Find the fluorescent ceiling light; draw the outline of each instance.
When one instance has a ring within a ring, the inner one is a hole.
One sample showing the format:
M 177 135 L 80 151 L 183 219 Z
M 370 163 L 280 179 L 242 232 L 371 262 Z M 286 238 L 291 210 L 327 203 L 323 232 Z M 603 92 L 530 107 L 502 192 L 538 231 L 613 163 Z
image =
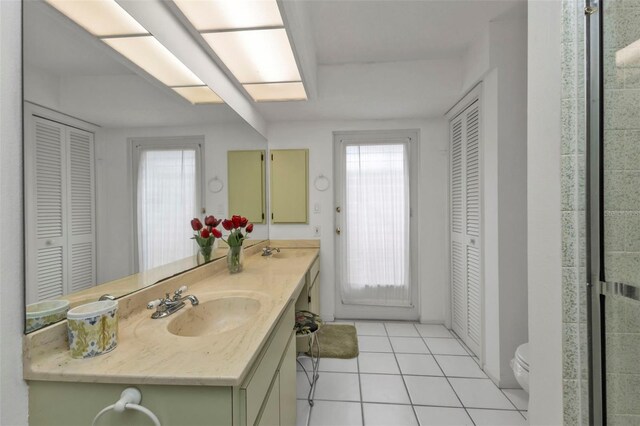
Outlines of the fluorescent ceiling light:
M 207 86 L 197 86 L 193 87 L 176 87 L 172 89 L 175 91 L 186 99 L 193 104 L 220 104 L 224 101 L 214 92 Z
M 307 100 L 307 96 L 302 82 L 290 82 L 288 83 L 274 83 L 248 84 L 242 85 L 256 102 L 271 101 L 282 101 Z
M 126 35 L 148 34 L 148 31 L 141 25 L 113 0 L 44 0 L 49 4 L 92 34 L 99 37 L 109 36 Z
M 239 31 L 201 34 L 204 38 L 237 79 L 242 83 L 280 82 L 295 81 L 300 81 L 301 79 L 297 66 L 285 29 L 274 29 Z
M 276 0 L 173 0 L 182 12 L 198 31 L 224 30 L 265 27 L 282 27 L 283 23 Z
M 205 84 L 198 77 L 177 58 L 153 36 L 106 38 L 102 40 L 117 51 L 167 86 L 197 86 Z

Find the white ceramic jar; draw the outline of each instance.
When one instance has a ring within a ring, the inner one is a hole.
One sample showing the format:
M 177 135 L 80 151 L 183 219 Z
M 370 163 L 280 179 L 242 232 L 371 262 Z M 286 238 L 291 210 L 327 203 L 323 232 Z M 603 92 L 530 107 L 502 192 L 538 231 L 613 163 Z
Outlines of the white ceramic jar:
M 117 315 L 118 307 L 118 302 L 115 300 L 106 300 L 86 304 L 75 307 L 67 312 L 69 345 L 72 358 L 87 358 L 92 357 L 106 353 L 112 350 L 117 346 L 118 336 L 118 319 Z

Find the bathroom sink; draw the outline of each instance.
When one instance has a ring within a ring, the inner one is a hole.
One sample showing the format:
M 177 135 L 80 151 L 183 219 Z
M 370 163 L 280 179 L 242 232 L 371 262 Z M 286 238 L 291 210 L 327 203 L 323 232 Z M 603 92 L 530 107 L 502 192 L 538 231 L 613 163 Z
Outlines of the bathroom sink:
M 261 306 L 260 301 L 250 297 L 242 296 L 229 296 L 206 301 L 202 301 L 199 305 L 186 307 L 170 321 L 167 328 L 169 332 L 177 336 L 190 337 L 217 334 L 227 332 L 240 327 L 253 319 L 253 315 L 257 313 Z

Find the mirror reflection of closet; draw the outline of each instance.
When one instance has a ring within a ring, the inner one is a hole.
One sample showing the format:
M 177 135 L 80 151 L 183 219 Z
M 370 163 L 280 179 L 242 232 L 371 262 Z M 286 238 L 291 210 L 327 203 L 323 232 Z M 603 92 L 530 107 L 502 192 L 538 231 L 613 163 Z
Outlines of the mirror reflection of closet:
M 231 214 L 254 215 L 254 211 L 229 210 L 230 186 L 225 180 L 228 174 L 227 151 L 266 151 L 266 140 L 218 98 L 215 103 L 203 102 L 187 89 L 173 90 L 41 0 L 24 2 L 23 55 L 25 178 L 25 231 L 27 332 L 55 320 L 57 305 L 68 303 L 67 307 L 98 300 L 104 294 L 120 297 L 175 274 L 198 266 L 196 244 L 192 239 L 191 218 L 208 215 L 223 218 Z M 268 228 L 260 215 L 248 246 L 268 237 Z M 265 204 L 264 193 L 251 194 L 255 206 Z M 227 255 L 222 243 L 212 257 L 219 258 Z

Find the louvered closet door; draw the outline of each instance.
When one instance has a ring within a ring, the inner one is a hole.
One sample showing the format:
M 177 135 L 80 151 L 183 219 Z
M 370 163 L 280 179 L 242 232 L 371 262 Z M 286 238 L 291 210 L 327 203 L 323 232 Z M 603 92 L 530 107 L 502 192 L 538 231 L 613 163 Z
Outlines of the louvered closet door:
M 48 120 L 34 117 L 29 150 L 30 154 L 28 172 L 26 176 L 30 201 L 27 207 L 27 217 L 26 230 L 28 238 L 26 266 L 27 264 L 27 298 L 30 303 L 63 295 L 66 278 L 65 251 L 66 224 L 65 219 L 66 211 L 65 174 L 64 170 L 65 156 L 65 126 Z
M 67 131 L 68 154 L 67 158 L 68 182 L 67 189 L 69 210 L 67 218 L 68 240 L 68 279 L 66 293 L 74 292 L 94 286 L 96 279 L 95 245 L 94 178 L 93 161 L 94 151 L 93 134 L 77 129 L 69 127 Z
M 466 335 L 467 323 L 467 303 L 465 247 L 464 202 L 464 180 L 463 117 L 459 116 L 450 123 L 451 147 L 451 252 L 452 314 L 453 329 L 460 336 Z
M 480 152 L 480 116 L 479 103 L 477 100 L 451 121 L 451 271 L 452 293 L 452 315 L 453 329 L 476 354 L 480 353 L 481 338 L 482 296 L 481 292 L 482 264 L 480 245 L 481 231 Z

